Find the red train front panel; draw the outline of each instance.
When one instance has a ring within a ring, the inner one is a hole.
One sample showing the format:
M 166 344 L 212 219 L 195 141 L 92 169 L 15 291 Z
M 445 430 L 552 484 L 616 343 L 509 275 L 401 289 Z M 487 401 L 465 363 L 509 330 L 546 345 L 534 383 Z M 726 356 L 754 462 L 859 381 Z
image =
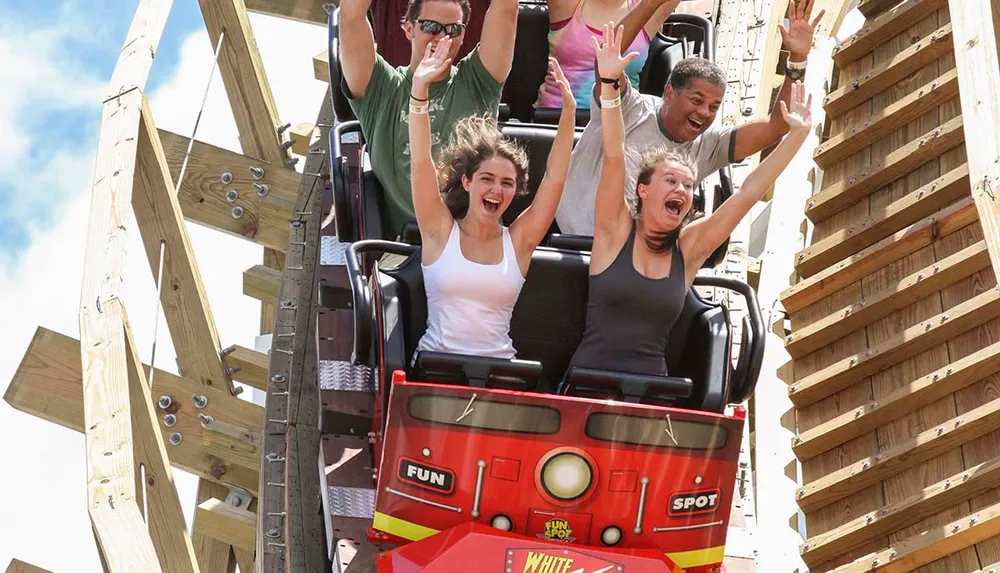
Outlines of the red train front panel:
M 541 394 L 405 382 L 393 385 L 380 467 L 374 529 L 411 542 L 464 522 L 474 521 L 530 537 L 599 547 L 658 548 L 688 572 L 708 571 L 722 562 L 745 412 L 741 406 L 730 416 L 679 409 Z

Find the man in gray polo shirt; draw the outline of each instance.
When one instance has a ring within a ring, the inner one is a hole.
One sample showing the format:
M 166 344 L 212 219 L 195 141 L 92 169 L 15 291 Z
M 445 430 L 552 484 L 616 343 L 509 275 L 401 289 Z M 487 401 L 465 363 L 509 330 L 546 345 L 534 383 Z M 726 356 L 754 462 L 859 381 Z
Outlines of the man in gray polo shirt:
M 689 57 L 674 66 L 662 98 L 637 92 L 623 78 L 598 78 L 594 89 L 599 89 L 602 82 L 619 82 L 622 91 L 621 104 L 624 122 L 627 156 L 626 196 L 633 211 L 637 171 L 636 157 L 646 150 L 667 145 L 689 155 L 696 161 L 699 179 L 777 143 L 789 131 L 776 102 L 769 116 L 754 119 L 737 127 L 712 125 L 722 103 L 726 86 L 726 74 L 714 63 L 703 58 Z M 598 99 L 594 96 L 591 118 L 573 152 L 564 193 L 555 218 L 562 233 L 593 236 L 596 187 L 602 168 L 602 125 Z M 823 14 L 822 10 L 811 23 L 809 18 L 814 0 L 791 0 L 788 9 L 789 27 L 779 26 L 785 47 L 789 50 L 786 78 L 778 97 L 788 105 L 792 82 L 802 79 L 815 28 Z M 619 23 L 624 29 L 622 45 L 629 46 L 647 21 L 665 0 L 641 0 Z

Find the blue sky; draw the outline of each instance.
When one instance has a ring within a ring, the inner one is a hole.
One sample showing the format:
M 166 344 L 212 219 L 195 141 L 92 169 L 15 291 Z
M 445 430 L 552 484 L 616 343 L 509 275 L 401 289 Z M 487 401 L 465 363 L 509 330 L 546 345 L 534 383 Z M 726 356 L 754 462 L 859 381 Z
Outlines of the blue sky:
M 0 261 L 14 262 L 31 241 L 32 232 L 41 232 L 56 219 L 58 206 L 72 199 L 71 194 L 86 191 L 87 184 L 68 184 L 71 178 L 87 180 L 91 177 L 93 152 L 97 143 L 100 118 L 100 100 L 115 65 L 116 59 L 139 0 L 66 1 L 55 5 L 50 1 L 8 0 L 0 3 L 0 62 L 0 85 L 5 93 L 0 93 Z M 199 7 L 195 0 L 175 0 L 150 77 L 147 94 L 156 89 L 178 66 L 181 44 L 191 33 L 204 27 Z

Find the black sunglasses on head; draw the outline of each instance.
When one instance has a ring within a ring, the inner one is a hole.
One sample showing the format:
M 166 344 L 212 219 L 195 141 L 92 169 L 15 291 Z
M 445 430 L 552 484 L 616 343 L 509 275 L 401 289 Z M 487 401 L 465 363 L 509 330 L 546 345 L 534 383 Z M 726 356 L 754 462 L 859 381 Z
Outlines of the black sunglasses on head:
M 421 19 L 417 21 L 422 32 L 431 35 L 436 35 L 444 31 L 448 36 L 453 38 L 457 37 L 463 33 L 465 25 L 461 23 L 457 23 L 443 24 L 434 20 Z

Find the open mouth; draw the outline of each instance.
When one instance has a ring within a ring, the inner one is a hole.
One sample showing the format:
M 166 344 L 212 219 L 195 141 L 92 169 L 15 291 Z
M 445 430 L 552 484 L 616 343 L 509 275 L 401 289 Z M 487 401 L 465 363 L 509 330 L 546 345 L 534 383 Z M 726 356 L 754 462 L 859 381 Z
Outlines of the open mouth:
M 691 127 L 697 131 L 699 131 L 703 128 L 704 124 L 704 122 L 699 122 L 696 120 L 692 118 L 688 118 L 688 123 Z
M 494 214 L 498 212 L 500 208 L 501 202 L 499 199 L 488 197 L 484 197 L 482 202 L 486 211 Z
M 667 212 L 675 216 L 680 217 L 683 207 L 683 201 L 676 199 L 671 199 L 664 202 L 664 207 Z

